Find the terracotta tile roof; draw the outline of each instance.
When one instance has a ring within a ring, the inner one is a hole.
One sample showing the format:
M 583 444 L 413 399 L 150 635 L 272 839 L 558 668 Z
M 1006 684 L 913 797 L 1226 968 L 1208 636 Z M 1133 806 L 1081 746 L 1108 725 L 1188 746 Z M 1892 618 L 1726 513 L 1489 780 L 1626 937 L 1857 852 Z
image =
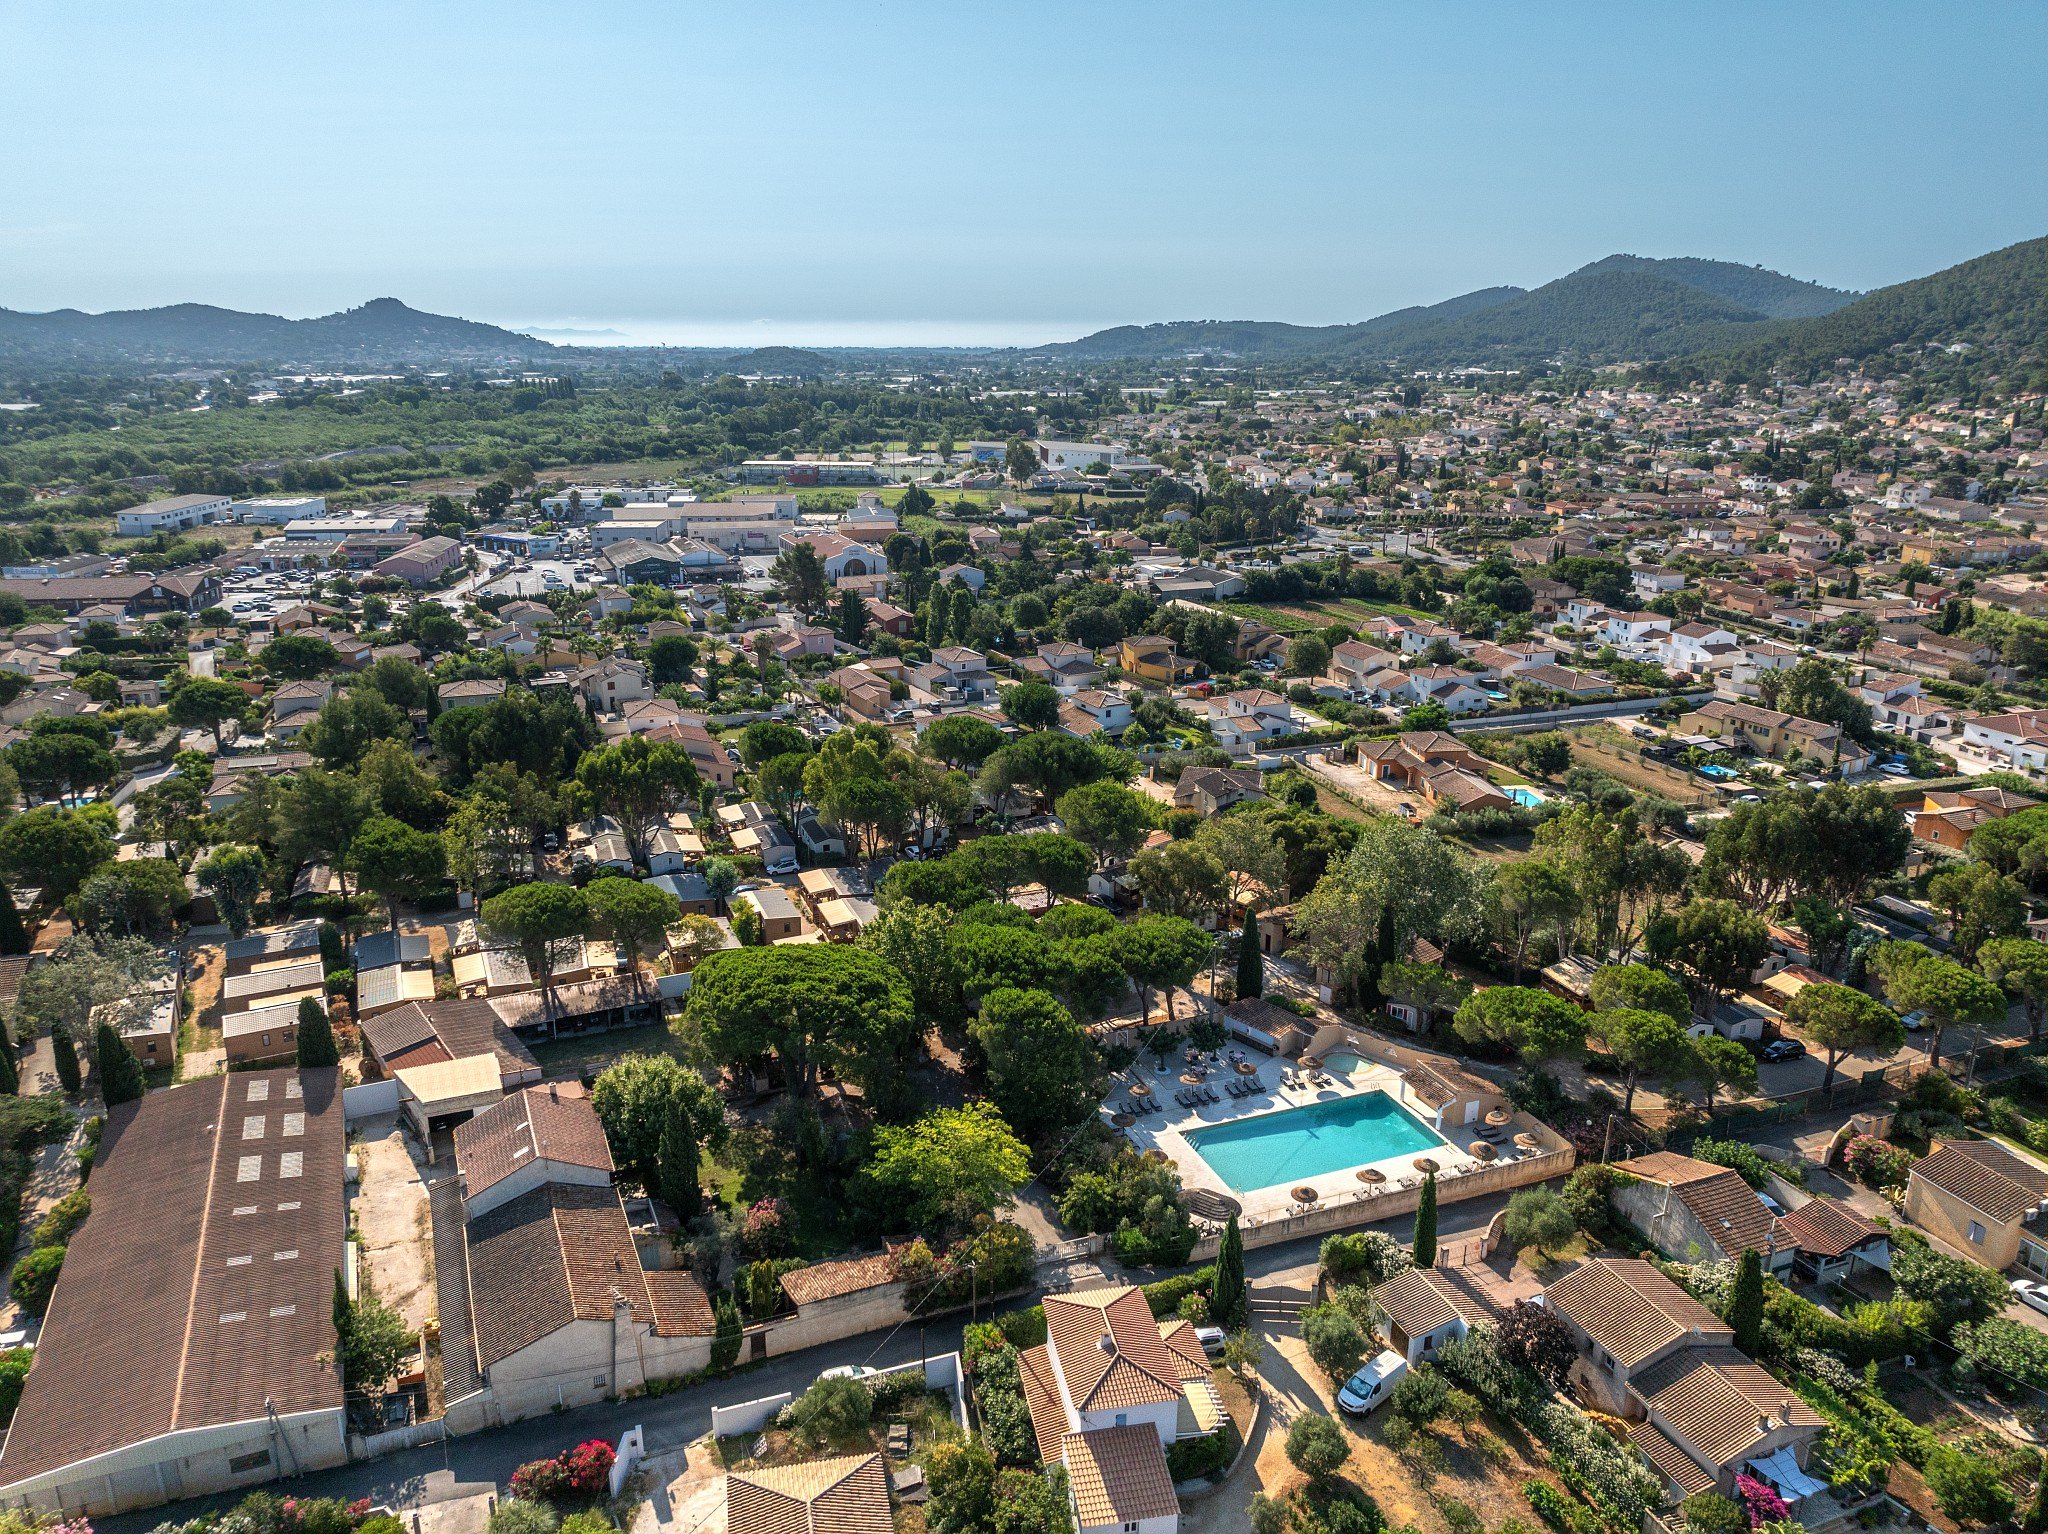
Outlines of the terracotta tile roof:
M 731 1473 L 727 1483 L 727 1526 L 730 1534 L 894 1534 L 886 1472 L 880 1454 L 868 1453 Z
M 1177 1372 L 1142 1293 L 1135 1288 L 1121 1287 L 1048 1297 L 1044 1303 L 1051 1351 L 1055 1352 L 1067 1399 L 1078 1412 L 1175 1402 L 1181 1395 Z
M 1019 1376 L 1041 1458 L 1050 1462 L 1057 1459 L 1062 1442 L 1071 1425 L 1061 1402 L 1047 1346 L 1040 1345 L 1019 1352 Z
M 814 1264 L 785 1274 L 780 1279 L 781 1288 L 794 1305 L 813 1304 L 894 1282 L 897 1276 L 895 1260 L 888 1252 L 861 1257 Z
M 282 1415 L 341 1409 L 343 1392 L 332 1361 L 331 1283 L 342 1261 L 344 1127 L 336 1070 L 283 1070 L 231 1074 L 171 1087 L 110 1111 L 92 1181 L 93 1212 L 71 1241 L 0 1463 L 2 1485 L 168 1433 L 261 1418 L 269 1402 Z
M 611 1188 L 548 1184 L 471 1220 L 467 1228 L 468 1260 L 479 1367 L 486 1368 L 577 1320 L 611 1320 L 617 1298 L 627 1301 L 635 1321 L 669 1335 L 708 1335 L 709 1301 L 685 1299 L 678 1282 L 695 1283 L 687 1274 L 661 1274 L 662 1301 L 659 1305 L 640 1262 L 617 1193 Z
M 716 1330 L 715 1316 L 707 1294 L 694 1274 L 685 1270 L 669 1269 L 644 1272 L 643 1278 L 654 1308 L 656 1333 L 662 1336 L 711 1336 Z
M 1452 1270 L 1409 1270 L 1372 1287 L 1372 1300 L 1389 1321 L 1410 1339 L 1420 1337 L 1463 1319 L 1469 1325 L 1485 1324 L 1496 1319 L 1494 1307 L 1461 1275 Z
M 1575 1322 L 1602 1349 L 1628 1369 L 1696 1331 L 1703 1340 L 1725 1342 L 1733 1338 L 1731 1328 L 1649 1263 L 1636 1259 L 1592 1259 L 1544 1288 L 1545 1303 Z
M 542 1159 L 611 1173 L 615 1168 L 603 1128 L 581 1084 L 573 1081 L 532 1086 L 514 1094 L 457 1127 L 453 1140 L 467 1198 L 476 1196 L 526 1166 Z
M 2021 1219 L 2031 1208 L 2048 1198 L 2048 1173 L 1990 1141 L 1939 1143 L 1932 1153 L 1912 1165 L 1911 1174 L 1995 1220 L 2007 1224 Z
M 1676 1486 L 1681 1498 L 1715 1488 L 1718 1484 L 1715 1476 L 1699 1466 L 1686 1451 L 1652 1423 L 1645 1422 L 1631 1427 L 1630 1440 L 1665 1478 Z
M 1212 1367 L 1191 1323 L 1181 1318 L 1157 1323 L 1161 1338 L 1180 1381 L 1210 1379 Z
M 1768 1250 L 1774 1241 L 1783 1244 L 1777 1221 L 1738 1172 L 1671 1152 L 1658 1152 L 1616 1164 L 1618 1168 L 1642 1179 L 1666 1185 L 1716 1241 L 1723 1256 L 1733 1258 L 1745 1249 Z
M 1882 1232 L 1875 1224 L 1838 1199 L 1822 1195 L 1789 1212 L 1780 1221 L 1783 1232 L 1802 1251 L 1816 1256 L 1838 1258 Z
M 1668 1434 L 1706 1463 L 1723 1470 L 1739 1460 L 1762 1439 L 1784 1426 L 1819 1429 L 1825 1421 L 1786 1385 L 1733 1347 L 1688 1348 L 1654 1365 L 1631 1385 Z
M 1179 1506 L 1157 1431 L 1147 1424 L 1137 1424 L 1067 1434 L 1061 1446 L 1082 1528 L 1133 1523 L 1155 1518 L 1177 1517 Z

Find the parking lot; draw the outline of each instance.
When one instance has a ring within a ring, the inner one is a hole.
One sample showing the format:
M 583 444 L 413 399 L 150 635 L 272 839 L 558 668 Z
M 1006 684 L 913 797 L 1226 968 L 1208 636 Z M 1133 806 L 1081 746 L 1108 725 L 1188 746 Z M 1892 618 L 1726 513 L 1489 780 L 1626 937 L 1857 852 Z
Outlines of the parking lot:
M 553 591 L 590 589 L 602 584 L 602 578 L 592 569 L 578 570 L 579 560 L 573 559 L 540 559 L 516 562 L 526 568 L 503 567 L 504 571 L 482 589 L 489 594 L 510 597 L 540 598 Z

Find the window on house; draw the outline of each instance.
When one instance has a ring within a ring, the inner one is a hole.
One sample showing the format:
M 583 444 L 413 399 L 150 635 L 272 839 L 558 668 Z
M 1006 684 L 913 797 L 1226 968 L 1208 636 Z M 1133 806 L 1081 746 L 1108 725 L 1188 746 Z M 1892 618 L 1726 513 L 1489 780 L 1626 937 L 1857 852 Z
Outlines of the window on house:
M 239 1474 L 266 1467 L 272 1462 L 269 1450 L 262 1450 L 229 1458 L 228 1465 L 231 1474 Z
M 1983 1244 L 1986 1234 L 1985 1227 L 1979 1222 L 1971 1221 L 1968 1228 L 1968 1240 L 1974 1244 Z

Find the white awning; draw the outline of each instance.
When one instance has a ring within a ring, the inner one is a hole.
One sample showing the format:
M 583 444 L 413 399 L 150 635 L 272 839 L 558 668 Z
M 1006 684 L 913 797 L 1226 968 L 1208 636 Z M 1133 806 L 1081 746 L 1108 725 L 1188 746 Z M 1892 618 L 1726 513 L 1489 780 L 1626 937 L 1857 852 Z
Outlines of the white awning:
M 1774 1488 L 1789 1502 L 1795 1503 L 1827 1490 L 1826 1483 L 1816 1480 L 1798 1465 L 1792 1447 L 1786 1446 L 1766 1457 L 1749 1461 L 1747 1468 Z

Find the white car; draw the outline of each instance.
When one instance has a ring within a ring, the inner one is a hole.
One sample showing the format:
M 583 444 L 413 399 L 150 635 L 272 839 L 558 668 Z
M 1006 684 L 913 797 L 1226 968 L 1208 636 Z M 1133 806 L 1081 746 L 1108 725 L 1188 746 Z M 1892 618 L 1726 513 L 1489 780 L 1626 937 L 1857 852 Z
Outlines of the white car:
M 1400 1353 L 1388 1348 L 1367 1362 L 1346 1381 L 1337 1394 L 1337 1402 L 1341 1410 L 1351 1415 L 1366 1416 L 1387 1400 L 1400 1380 L 1409 1372 L 1409 1363 Z
M 2015 1279 L 2010 1282 L 2010 1289 L 2015 1300 L 2038 1311 L 2048 1314 L 2048 1285 L 2032 1279 Z
M 1208 1357 L 1214 1358 L 1219 1356 L 1224 1352 L 1228 1339 L 1227 1334 L 1223 1328 L 1212 1326 L 1199 1326 L 1194 1329 L 1195 1337 Z
M 858 1380 L 879 1372 L 871 1367 L 860 1365 L 844 1365 L 822 1371 L 817 1377 L 818 1381 L 841 1379 L 849 1379 Z

